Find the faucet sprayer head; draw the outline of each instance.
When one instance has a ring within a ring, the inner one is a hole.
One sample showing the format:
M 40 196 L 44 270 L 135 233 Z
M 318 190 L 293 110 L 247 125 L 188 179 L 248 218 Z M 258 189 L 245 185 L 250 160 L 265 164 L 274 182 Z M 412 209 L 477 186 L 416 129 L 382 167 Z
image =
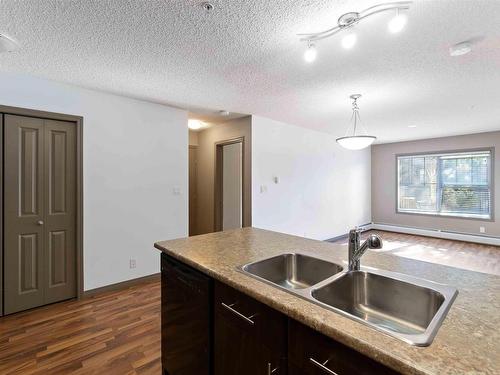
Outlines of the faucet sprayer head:
M 368 237 L 367 241 L 368 247 L 371 249 L 381 249 L 382 247 L 382 241 L 380 237 L 374 234 L 372 234 Z

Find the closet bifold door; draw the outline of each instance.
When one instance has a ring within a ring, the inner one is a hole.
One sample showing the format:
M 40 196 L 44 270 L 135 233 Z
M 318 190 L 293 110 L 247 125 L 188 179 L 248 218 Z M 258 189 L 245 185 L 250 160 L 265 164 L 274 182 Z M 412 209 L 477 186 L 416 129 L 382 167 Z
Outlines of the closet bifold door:
M 76 296 L 76 133 L 75 124 L 61 121 L 44 120 L 44 178 L 44 205 L 45 209 L 44 230 L 44 244 L 45 254 L 43 266 L 46 276 L 44 282 L 45 304 L 71 298 Z
M 8 314 L 71 298 L 76 296 L 76 132 L 74 123 L 13 115 L 4 115 L 4 293 L 4 313 Z
M 4 115 L 4 291 L 4 313 L 8 314 L 42 305 L 44 300 L 43 260 L 44 256 L 43 231 L 44 210 L 43 141 L 43 120 L 34 118 L 8 115 Z

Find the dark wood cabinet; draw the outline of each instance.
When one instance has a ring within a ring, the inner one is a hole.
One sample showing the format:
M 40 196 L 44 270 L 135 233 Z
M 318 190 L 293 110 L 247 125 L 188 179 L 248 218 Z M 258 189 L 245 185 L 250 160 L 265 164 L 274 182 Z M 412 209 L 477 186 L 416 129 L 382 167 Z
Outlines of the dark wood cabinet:
M 390 369 L 350 348 L 327 337 L 296 321 L 290 320 L 288 334 L 288 354 L 291 371 L 289 375 L 379 375 L 392 375 L 397 373 Z
M 396 372 L 346 346 L 298 322 L 293 320 L 247 295 L 209 277 L 163 254 L 162 259 L 162 367 L 165 375 L 333 375 L 392 375 Z
M 263 304 L 221 283 L 216 283 L 214 298 L 214 331 L 215 339 L 214 343 L 215 355 L 214 361 L 215 375 L 232 375 L 236 374 L 243 375 L 285 375 L 287 371 L 287 363 L 286 358 L 287 346 L 286 339 L 287 321 L 286 317 Z

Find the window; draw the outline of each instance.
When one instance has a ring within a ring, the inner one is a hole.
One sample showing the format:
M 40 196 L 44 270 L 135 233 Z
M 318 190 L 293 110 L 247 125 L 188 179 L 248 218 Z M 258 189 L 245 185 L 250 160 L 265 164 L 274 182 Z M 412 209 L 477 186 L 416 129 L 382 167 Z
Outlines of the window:
M 480 151 L 421 155 L 406 155 L 397 157 L 398 183 L 398 212 L 420 213 L 438 215 L 481 218 L 488 219 L 492 217 L 491 205 L 492 201 L 492 192 L 491 185 L 492 177 L 491 150 Z

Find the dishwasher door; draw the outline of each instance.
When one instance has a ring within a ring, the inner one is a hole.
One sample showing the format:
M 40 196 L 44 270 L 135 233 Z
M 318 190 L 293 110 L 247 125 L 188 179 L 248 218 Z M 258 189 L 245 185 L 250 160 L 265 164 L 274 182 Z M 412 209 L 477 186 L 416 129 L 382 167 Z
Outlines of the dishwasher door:
M 212 304 L 213 288 L 211 279 L 202 273 L 162 253 L 161 258 L 161 329 L 162 333 L 161 344 L 163 374 L 168 375 L 207 375 L 212 374 Z

